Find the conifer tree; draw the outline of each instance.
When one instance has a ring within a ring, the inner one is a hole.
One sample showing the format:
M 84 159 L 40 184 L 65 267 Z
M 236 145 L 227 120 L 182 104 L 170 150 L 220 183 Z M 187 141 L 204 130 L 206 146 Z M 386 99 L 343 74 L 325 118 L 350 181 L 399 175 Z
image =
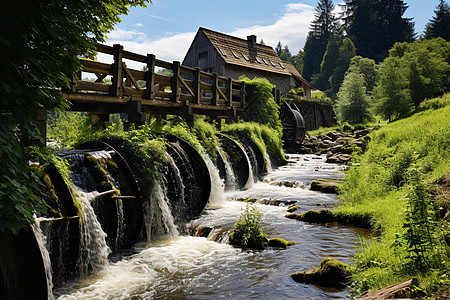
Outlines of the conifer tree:
M 327 46 L 326 51 L 324 55 L 323 60 L 320 66 L 320 73 L 316 79 L 312 83 L 314 87 L 322 91 L 325 91 L 331 88 L 329 79 L 333 75 L 333 71 L 339 59 L 339 49 L 342 43 L 339 37 L 335 35 L 330 37 Z
M 344 0 L 342 19 L 344 22 L 344 27 L 346 32 L 352 39 L 357 49 L 358 55 L 373 59 L 378 62 L 384 59 L 388 54 L 388 50 L 397 42 L 412 42 L 415 36 L 414 29 L 414 24 L 410 18 L 404 18 L 403 15 L 408 7 L 403 0 Z
M 329 80 L 331 85 L 331 92 L 330 96 L 334 98 L 338 91 L 344 79 L 345 74 L 349 67 L 351 58 L 355 56 L 356 50 L 354 44 L 350 38 L 346 38 L 343 43 L 339 50 L 339 58 L 333 71 L 333 73 Z
M 440 2 L 435 11 L 435 15 L 429 22 L 426 26 L 425 31 L 425 38 L 428 39 L 439 37 L 441 37 L 450 42 L 450 8 L 448 4 L 444 0 L 440 0 Z
M 281 41 L 279 41 L 275 49 L 276 52 L 278 56 L 280 56 L 282 52 L 282 46 Z
M 331 0 L 320 0 L 315 9 L 315 18 L 311 25 L 304 48 L 305 57 L 304 58 L 303 77 L 308 80 L 311 80 L 312 76 L 320 72 L 320 65 L 323 59 L 328 41 L 332 34 L 337 32 L 338 23 L 333 13 L 332 12 L 335 6 Z

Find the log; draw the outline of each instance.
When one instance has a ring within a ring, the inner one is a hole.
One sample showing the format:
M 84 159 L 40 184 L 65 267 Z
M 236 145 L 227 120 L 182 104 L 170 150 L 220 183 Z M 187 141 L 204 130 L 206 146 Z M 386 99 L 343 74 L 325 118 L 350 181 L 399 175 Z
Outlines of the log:
M 361 299 L 368 300 L 393 299 L 399 298 L 406 299 L 411 299 L 425 296 L 425 293 L 421 290 L 414 289 L 419 285 L 417 278 L 412 278 L 410 280 L 381 289 L 367 292 L 362 295 Z

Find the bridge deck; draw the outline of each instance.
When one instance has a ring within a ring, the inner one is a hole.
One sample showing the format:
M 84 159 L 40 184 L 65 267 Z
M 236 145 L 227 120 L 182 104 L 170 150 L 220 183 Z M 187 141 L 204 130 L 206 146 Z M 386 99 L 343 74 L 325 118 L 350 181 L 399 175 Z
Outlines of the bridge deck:
M 72 105 L 70 109 L 76 111 L 92 111 L 98 113 L 125 113 L 144 114 L 148 113 L 186 115 L 201 114 L 215 117 L 232 118 L 244 114 L 246 101 L 245 83 L 234 79 L 205 72 L 197 68 L 186 67 L 176 61 L 172 63 L 157 59 L 153 54 L 143 55 L 123 50 L 123 46 L 117 44 L 112 47 L 106 45 L 98 44 L 97 49 L 99 53 L 104 53 L 113 57 L 113 63 L 111 64 L 80 58 L 84 66 L 83 72 L 94 74 L 96 77 L 95 81 L 86 81 L 81 79 L 81 72 L 73 78 L 71 90 L 63 93 L 64 97 L 71 101 Z M 141 70 L 137 70 L 127 67 L 124 59 L 140 63 L 146 67 Z M 171 76 L 164 75 L 171 73 Z

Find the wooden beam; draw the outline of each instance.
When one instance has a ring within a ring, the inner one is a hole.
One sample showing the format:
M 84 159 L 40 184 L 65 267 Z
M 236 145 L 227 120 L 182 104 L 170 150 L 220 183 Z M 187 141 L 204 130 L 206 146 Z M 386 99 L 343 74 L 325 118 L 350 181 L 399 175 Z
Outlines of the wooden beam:
M 226 106 L 231 106 L 232 100 L 233 91 L 233 87 L 232 78 L 228 78 L 227 83 L 227 93 L 226 102 Z
M 147 70 L 145 75 L 146 87 L 144 94 L 144 98 L 147 99 L 154 99 L 155 93 L 154 89 L 155 81 L 155 61 L 156 57 L 152 54 L 148 54 L 147 57 Z
M 171 96 L 171 101 L 173 102 L 177 102 L 179 98 L 179 86 L 180 66 L 180 62 L 178 61 L 174 61 L 173 64 L 173 75 L 171 79 L 171 87 L 172 91 Z
M 213 73 L 212 93 L 212 95 L 211 105 L 217 105 L 218 93 L 219 88 L 218 87 L 218 75 L 217 73 Z
M 240 106 L 241 108 L 245 108 L 246 106 L 246 86 L 244 81 L 241 82 L 240 91 L 240 99 L 241 97 Z
M 111 97 L 112 96 L 121 96 L 122 94 L 122 66 L 123 50 L 123 46 L 122 46 L 118 44 L 114 44 L 113 49 L 114 62 L 112 66 L 112 84 L 110 92 Z
M 195 68 L 194 81 L 194 94 L 195 94 L 194 98 L 193 103 L 198 104 L 199 104 L 201 96 L 201 72 L 199 67 Z
M 131 73 L 126 66 L 126 64 L 124 63 L 122 63 L 122 67 L 126 74 L 128 78 L 132 83 L 138 91 L 141 91 L 141 89 L 138 85 L 136 81 Z

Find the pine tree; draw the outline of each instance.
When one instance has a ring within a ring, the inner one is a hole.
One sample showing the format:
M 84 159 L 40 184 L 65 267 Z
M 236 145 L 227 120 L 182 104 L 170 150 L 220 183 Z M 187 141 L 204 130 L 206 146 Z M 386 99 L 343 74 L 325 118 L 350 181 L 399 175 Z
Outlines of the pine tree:
M 283 61 L 287 61 L 289 62 L 291 61 L 291 57 L 292 57 L 291 53 L 287 45 L 285 45 L 280 55 L 279 56 Z
M 345 74 L 349 67 L 351 58 L 355 56 L 356 50 L 354 44 L 350 38 L 346 38 L 343 43 L 339 50 L 339 58 L 333 71 L 333 73 L 329 80 L 331 85 L 331 92 L 330 96 L 334 98 L 338 91 L 344 79 Z
M 276 52 L 278 56 L 280 56 L 282 52 L 282 46 L 281 41 L 279 41 L 275 49 Z
M 435 15 L 429 22 L 426 26 L 425 33 L 425 39 L 429 39 L 437 37 L 441 37 L 450 42 L 450 8 L 448 4 L 443 1 L 445 0 L 441 0 L 435 11 Z
M 378 62 L 384 59 L 388 54 L 388 50 L 393 46 L 395 42 L 409 42 L 413 41 L 415 36 L 414 29 L 414 24 L 410 18 L 403 18 L 403 15 L 408 7 L 403 0 L 344 0 L 342 19 L 344 22 L 344 27 L 346 32 L 352 39 L 357 49 L 358 55 L 373 59 Z
M 320 73 L 320 65 L 323 59 L 328 41 L 332 34 L 337 33 L 338 24 L 333 12 L 335 6 L 331 0 L 320 0 L 315 9 L 315 18 L 311 25 L 304 48 L 304 64 L 302 76 L 309 81 L 313 75 Z
M 342 43 L 339 37 L 334 34 L 329 40 L 327 46 L 326 51 L 324 55 L 323 60 L 320 66 L 320 73 L 316 79 L 312 83 L 314 87 L 322 91 L 325 91 L 331 88 L 329 80 L 333 73 L 333 71 L 339 59 L 339 49 Z

